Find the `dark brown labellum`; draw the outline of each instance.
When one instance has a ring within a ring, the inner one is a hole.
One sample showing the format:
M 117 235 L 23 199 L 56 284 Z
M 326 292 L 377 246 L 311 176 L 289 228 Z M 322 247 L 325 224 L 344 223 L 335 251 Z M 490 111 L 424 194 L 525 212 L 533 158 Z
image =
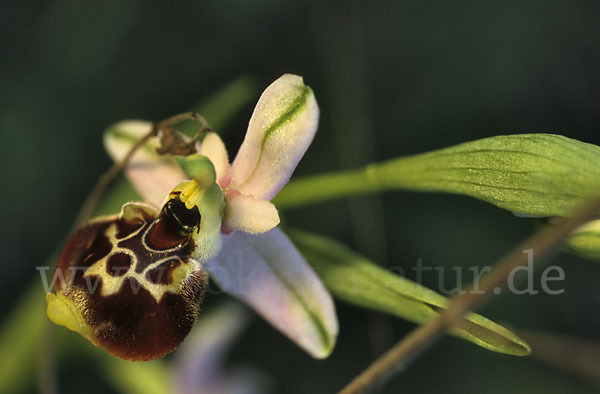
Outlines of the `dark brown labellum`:
M 196 319 L 207 283 L 207 275 L 200 264 L 192 258 L 195 247 L 191 234 L 198 228 L 201 219 L 197 208 L 189 209 L 176 198 L 172 198 L 163 208 L 158 217 L 149 206 L 141 204 L 127 204 L 120 215 L 92 221 L 74 233 L 60 256 L 57 274 L 62 274 L 64 281 L 57 280 L 55 287 L 56 294 L 49 303 L 48 314 L 54 321 L 77 331 L 111 354 L 126 360 L 149 360 L 163 356 L 174 350 L 187 335 Z

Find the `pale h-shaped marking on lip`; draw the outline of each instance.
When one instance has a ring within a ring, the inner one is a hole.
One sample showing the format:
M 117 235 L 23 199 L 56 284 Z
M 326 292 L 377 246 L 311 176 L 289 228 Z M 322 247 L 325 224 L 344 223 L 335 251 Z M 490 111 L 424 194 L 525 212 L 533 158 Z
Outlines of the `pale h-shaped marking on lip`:
M 158 303 L 167 292 L 178 293 L 182 283 L 175 280 L 169 284 L 153 283 L 147 279 L 146 274 L 153 269 L 168 261 L 176 259 L 181 261 L 180 257 L 168 253 L 181 247 L 179 246 L 162 251 L 158 251 L 149 247 L 145 241 L 147 233 L 152 229 L 152 225 L 145 225 L 123 238 L 119 239 L 117 237 L 118 227 L 116 223 L 112 223 L 106 230 L 103 235 L 107 237 L 110 243 L 113 247 L 110 253 L 90 266 L 83 275 L 85 279 L 95 276 L 102 281 L 101 292 L 101 296 L 106 297 L 112 295 L 117 294 L 123 285 L 123 282 L 130 278 L 136 279 L 141 288 L 146 289 Z M 140 242 L 142 246 L 164 256 L 164 257 L 157 256 L 157 260 L 146 266 L 142 272 L 138 273 L 135 269 L 138 263 L 138 257 L 132 250 L 118 246 L 119 242 L 132 238 L 140 235 L 141 239 Z M 117 254 L 126 254 L 131 260 L 127 272 L 119 276 L 114 276 L 110 274 L 107 266 L 110 258 Z M 196 268 L 195 260 L 188 263 L 184 262 L 174 269 L 173 276 L 175 276 L 175 271 L 182 270 L 191 272 Z M 161 276 L 167 274 L 165 269 L 159 273 L 159 281 Z M 135 288 L 132 282 L 130 282 L 134 292 L 139 291 L 139 288 Z M 143 230 L 144 234 L 140 234 Z

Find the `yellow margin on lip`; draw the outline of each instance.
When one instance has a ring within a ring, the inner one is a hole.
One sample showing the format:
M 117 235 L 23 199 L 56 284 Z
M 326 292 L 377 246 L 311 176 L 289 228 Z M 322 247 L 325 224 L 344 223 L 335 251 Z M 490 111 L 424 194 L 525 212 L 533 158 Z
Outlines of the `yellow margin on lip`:
M 60 291 L 56 294 L 50 292 L 46 293 L 47 309 L 47 314 L 51 321 L 56 324 L 61 325 L 73 331 L 74 331 L 91 340 L 92 335 L 92 330 L 86 323 L 78 307 Z

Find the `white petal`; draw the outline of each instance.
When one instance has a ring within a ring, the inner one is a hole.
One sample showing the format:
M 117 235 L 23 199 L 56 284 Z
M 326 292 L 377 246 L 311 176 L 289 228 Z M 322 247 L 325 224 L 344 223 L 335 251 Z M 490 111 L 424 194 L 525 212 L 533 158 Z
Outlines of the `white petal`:
M 230 179 L 230 166 L 227 152 L 224 144 L 218 134 L 210 131 L 204 138 L 201 145 L 199 153 L 209 158 L 213 164 L 216 174 L 217 182 L 222 189 L 224 189 L 228 186 Z
M 312 90 L 304 84 L 300 76 L 285 74 L 270 85 L 262 94 L 250 120 L 248 131 L 232 166 L 232 176 L 231 187 L 238 189 L 242 194 L 251 195 L 259 199 L 271 200 L 288 181 L 301 158 L 312 141 L 318 126 L 319 109 Z
M 136 151 L 125 171 L 128 178 L 145 201 L 157 207 L 162 205 L 172 188 L 187 177 L 181 168 L 171 158 L 158 155 L 155 150 L 158 145 L 157 139 L 153 138 Z M 136 142 L 150 131 L 152 126 L 150 122 L 130 120 L 117 123 L 111 126 L 104 134 L 104 144 L 107 151 L 115 162 L 121 161 Z
M 224 215 L 223 230 L 228 233 L 237 230 L 241 230 L 252 234 L 262 233 L 271 230 L 279 224 L 280 220 L 277 210 L 273 204 L 268 201 L 255 199 L 254 197 L 242 195 L 238 193 L 234 192 L 226 194 L 226 202 Z
M 327 357 L 334 347 L 338 331 L 338 324 L 333 301 L 319 278 L 287 237 L 278 227 L 268 232 L 254 235 L 239 231 L 224 237 L 223 247 L 217 257 L 206 264 L 207 270 L 223 290 L 246 303 L 269 322 L 314 357 L 319 358 Z

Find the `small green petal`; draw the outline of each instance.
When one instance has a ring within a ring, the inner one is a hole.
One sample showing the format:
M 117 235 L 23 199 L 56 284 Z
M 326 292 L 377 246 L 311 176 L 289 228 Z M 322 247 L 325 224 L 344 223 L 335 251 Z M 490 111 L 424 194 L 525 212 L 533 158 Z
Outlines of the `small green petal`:
M 202 188 L 208 188 L 214 184 L 216 178 L 215 169 L 211 161 L 205 156 L 196 154 L 185 157 L 179 156 L 175 156 L 176 161 L 185 172 L 189 176 L 197 181 Z

